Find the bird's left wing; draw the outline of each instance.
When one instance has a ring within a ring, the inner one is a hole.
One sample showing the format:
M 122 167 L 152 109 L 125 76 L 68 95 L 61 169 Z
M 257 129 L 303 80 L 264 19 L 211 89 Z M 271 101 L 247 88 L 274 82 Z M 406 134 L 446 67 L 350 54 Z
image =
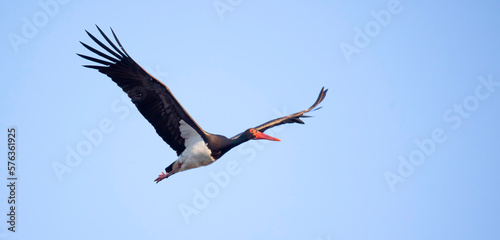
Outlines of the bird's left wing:
M 299 112 L 282 117 L 274 119 L 258 126 L 254 128 L 261 132 L 263 132 L 270 128 L 280 125 L 288 123 L 295 123 L 304 124 L 304 122 L 299 118 L 306 118 L 311 116 L 304 115 L 305 113 L 316 110 L 320 109 L 321 108 L 316 108 L 323 100 L 325 97 L 328 90 L 323 87 L 320 92 L 318 97 L 314 104 L 309 108 Z M 238 138 L 241 133 L 231 138 L 233 139 Z
M 199 133 L 202 138 L 207 142 L 207 134 L 192 118 L 176 99 L 170 91 L 168 87 L 149 74 L 132 59 L 125 50 L 111 28 L 112 33 L 120 49 L 108 38 L 98 26 L 96 26 L 99 31 L 106 41 L 114 50 L 111 49 L 87 31 L 86 31 L 90 38 L 108 53 L 104 53 L 82 42 L 79 42 L 89 50 L 103 58 L 104 60 L 79 54 L 79 56 L 86 59 L 103 65 L 83 65 L 86 67 L 96 69 L 110 77 L 125 92 L 126 92 L 143 116 L 153 125 L 156 131 L 162 138 L 166 142 L 180 155 L 185 149 L 184 138 L 181 137 L 180 126 L 180 120 L 183 120 Z

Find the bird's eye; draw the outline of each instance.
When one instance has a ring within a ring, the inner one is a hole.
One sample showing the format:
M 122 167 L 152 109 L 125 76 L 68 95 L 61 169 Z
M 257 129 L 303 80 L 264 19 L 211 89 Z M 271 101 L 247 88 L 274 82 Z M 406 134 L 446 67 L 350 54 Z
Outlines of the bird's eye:
M 255 134 L 256 132 L 256 130 L 254 129 L 250 129 L 250 133 Z

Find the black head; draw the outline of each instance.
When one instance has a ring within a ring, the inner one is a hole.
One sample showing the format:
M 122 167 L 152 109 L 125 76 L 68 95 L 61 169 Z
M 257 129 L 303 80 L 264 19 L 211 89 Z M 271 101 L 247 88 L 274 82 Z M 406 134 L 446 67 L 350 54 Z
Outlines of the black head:
M 253 128 L 249 128 L 251 129 L 248 129 L 242 134 L 246 139 L 251 140 L 257 140 L 264 139 L 274 141 L 281 141 L 280 139 L 272 137 L 261 132 Z

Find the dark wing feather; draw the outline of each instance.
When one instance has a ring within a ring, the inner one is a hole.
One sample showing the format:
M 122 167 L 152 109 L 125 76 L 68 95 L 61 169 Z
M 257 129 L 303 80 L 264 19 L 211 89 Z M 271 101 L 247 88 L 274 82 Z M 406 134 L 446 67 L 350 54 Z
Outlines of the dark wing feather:
M 328 90 L 323 87 L 320 92 L 318 97 L 315 103 L 309 108 L 302 111 L 272 120 L 258 126 L 254 128 L 261 132 L 263 132 L 270 128 L 280 125 L 288 123 L 295 123 L 304 124 L 304 122 L 299 118 L 306 118 L 311 116 L 303 115 L 303 114 L 311 111 L 318 110 L 322 107 L 316 108 L 318 104 L 322 102 L 325 97 Z M 242 134 L 238 134 L 232 138 L 237 138 L 238 136 Z
M 104 52 L 100 51 L 84 43 L 81 44 L 94 53 L 106 59 L 103 60 L 79 54 L 78 56 L 103 65 L 83 65 L 86 67 L 96 69 L 110 77 L 131 99 L 141 113 L 153 126 L 160 137 L 166 142 L 180 155 L 185 149 L 184 140 L 181 136 L 180 129 L 180 120 L 183 120 L 197 131 L 203 139 L 207 142 L 207 133 L 202 129 L 198 125 L 185 110 L 169 90 L 169 88 L 149 74 L 130 57 L 121 44 L 112 29 L 111 30 L 115 40 L 120 49 L 107 37 L 99 27 L 97 28 L 106 41 L 113 49 L 110 48 L 91 34 L 87 32 L 91 39 L 106 51 Z

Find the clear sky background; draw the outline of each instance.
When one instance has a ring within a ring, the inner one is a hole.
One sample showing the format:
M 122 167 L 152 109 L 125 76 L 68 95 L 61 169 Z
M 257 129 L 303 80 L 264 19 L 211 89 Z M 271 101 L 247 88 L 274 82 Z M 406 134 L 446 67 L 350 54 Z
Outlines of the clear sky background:
M 0 188 L 0 238 L 15 239 L 371 239 L 499 239 L 500 189 L 499 117 L 500 113 L 500 3 L 496 1 L 412 1 L 408 0 L 336 1 L 319 0 L 307 1 L 249 1 L 245 0 L 165 1 L 9 1 L 0 2 L 0 66 L 2 75 L 0 101 L 0 174 L 4 186 Z M 182 172 L 156 185 L 152 180 L 177 157 L 110 78 L 93 70 L 80 67 L 88 62 L 75 53 L 91 54 L 79 41 L 96 46 L 83 30 L 98 34 L 95 23 L 108 33 L 113 28 L 130 55 L 143 67 L 167 85 L 200 126 L 210 132 L 231 136 L 276 117 L 310 107 L 323 85 L 330 90 L 320 110 L 312 113 L 305 125 L 291 124 L 265 132 L 283 140 L 279 142 L 252 141 L 238 147 L 210 166 Z M 16 233 L 7 230 L 7 131 L 9 127 L 17 127 Z

